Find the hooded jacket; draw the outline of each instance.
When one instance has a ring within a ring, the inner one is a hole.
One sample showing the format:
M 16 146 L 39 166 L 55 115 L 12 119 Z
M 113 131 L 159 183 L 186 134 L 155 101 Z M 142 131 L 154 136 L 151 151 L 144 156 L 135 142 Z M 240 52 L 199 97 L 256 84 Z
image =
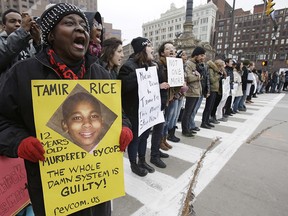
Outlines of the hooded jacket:
M 84 14 L 85 14 L 89 24 L 90 30 L 92 29 L 93 25 L 94 19 L 100 24 L 102 25 L 101 38 L 100 37 L 101 43 L 102 46 L 103 38 L 103 26 L 101 14 L 98 12 L 84 12 Z
M 219 85 L 220 81 L 219 83 L 221 76 L 221 72 L 220 74 L 219 69 L 215 63 L 211 60 L 210 59 L 207 63 L 210 77 L 210 84 L 211 92 L 218 92 L 219 90 Z

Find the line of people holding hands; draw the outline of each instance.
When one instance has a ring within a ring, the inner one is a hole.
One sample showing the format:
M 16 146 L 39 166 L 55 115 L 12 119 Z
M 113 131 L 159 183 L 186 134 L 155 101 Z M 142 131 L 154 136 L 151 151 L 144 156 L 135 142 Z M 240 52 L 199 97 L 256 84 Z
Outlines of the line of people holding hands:
M 221 120 L 226 121 L 228 116 L 247 109 L 245 105 L 247 93 L 253 84 L 253 80 L 249 75 L 254 66 L 253 62 L 235 62 L 231 59 L 209 61 L 205 63 L 205 49 L 201 47 L 196 47 L 189 58 L 184 50 L 176 50 L 172 42 L 168 41 L 162 43 L 158 50 L 158 60 L 154 60 L 155 53 L 151 43 L 147 38 L 139 37 L 134 38 L 131 43 L 134 52 L 122 66 L 122 61 L 124 57 L 121 39 L 111 38 L 102 41 L 103 29 L 100 13 L 84 13 L 74 5 L 66 3 L 60 3 L 49 7 L 43 13 L 38 24 L 29 14 L 10 9 L 5 12 L 2 19 L 4 31 L 0 35 L 0 155 L 15 158 L 20 157 L 25 160 L 29 194 L 35 216 L 45 216 L 45 211 L 39 166 L 39 161 L 45 160 L 45 152 L 43 146 L 36 137 L 33 112 L 31 86 L 31 80 L 54 80 L 65 79 L 69 80 L 88 79 L 120 79 L 122 83 L 122 91 L 123 123 L 119 142 L 121 151 L 127 150 L 132 172 L 141 177 L 154 172 L 155 168 L 146 162 L 147 142 L 151 132 L 151 146 L 150 163 L 159 168 L 166 168 L 163 158 L 168 158 L 169 154 L 163 153 L 174 147 L 166 141 L 180 142 L 180 138 L 176 136 L 177 122 L 180 115 L 182 135 L 186 137 L 193 137 L 201 129 L 195 125 L 195 117 L 203 99 L 207 98 L 200 127 L 206 129 L 210 129 Z M 165 122 L 154 125 L 152 129 L 147 130 L 139 136 L 138 131 L 139 121 L 138 116 L 139 102 L 136 69 L 141 68 L 147 68 L 155 65 L 157 70 L 161 103 L 161 109 L 164 114 Z M 171 87 L 168 83 L 166 57 L 183 58 L 185 83 L 178 87 Z M 111 215 L 111 203 L 108 201 L 72 214 L 76 216 L 85 215 Z M 223 92 L 222 82 L 230 77 L 227 92 Z M 100 116 L 94 116 L 98 121 Z

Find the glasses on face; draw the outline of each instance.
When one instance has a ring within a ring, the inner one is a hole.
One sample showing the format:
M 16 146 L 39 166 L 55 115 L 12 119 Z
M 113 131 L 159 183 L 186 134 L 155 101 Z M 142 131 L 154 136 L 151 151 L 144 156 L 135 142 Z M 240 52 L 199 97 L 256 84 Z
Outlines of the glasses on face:
M 97 22 L 93 22 L 93 27 L 95 27 L 97 29 L 102 30 L 102 24 L 101 24 Z

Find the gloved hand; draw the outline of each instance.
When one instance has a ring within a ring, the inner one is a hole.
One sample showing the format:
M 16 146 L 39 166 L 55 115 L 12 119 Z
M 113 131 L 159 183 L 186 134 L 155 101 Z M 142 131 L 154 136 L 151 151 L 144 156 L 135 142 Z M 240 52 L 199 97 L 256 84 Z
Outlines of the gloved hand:
M 18 148 L 18 156 L 22 158 L 30 161 L 33 162 L 43 161 L 45 160 L 44 155 L 45 151 L 42 145 L 38 139 L 34 137 L 30 136 L 22 140 Z
M 127 146 L 129 145 L 133 138 L 133 134 L 130 128 L 126 127 L 122 127 L 122 129 L 120 137 L 120 151 L 124 152 Z

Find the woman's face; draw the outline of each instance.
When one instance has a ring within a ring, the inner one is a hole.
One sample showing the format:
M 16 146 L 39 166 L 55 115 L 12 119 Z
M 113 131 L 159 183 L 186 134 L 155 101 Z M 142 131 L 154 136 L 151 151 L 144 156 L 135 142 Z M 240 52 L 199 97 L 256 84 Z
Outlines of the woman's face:
M 101 132 L 102 126 L 102 118 L 100 114 L 90 102 L 84 101 L 79 102 L 81 103 L 76 104 L 68 118 L 62 122 L 63 131 L 67 131 L 74 142 L 76 144 L 85 150 L 89 152 L 97 144 L 97 140 Z
M 174 46 L 173 45 L 173 44 L 168 43 L 166 44 L 165 44 L 164 48 L 164 52 L 163 52 L 160 54 L 164 57 L 174 57 L 176 56 L 176 52 L 174 51 L 176 51 Z
M 79 15 L 75 14 L 71 14 L 66 16 L 58 23 L 54 29 L 49 35 L 49 41 L 52 47 L 55 52 L 66 64 L 73 63 L 82 59 L 84 56 L 87 50 L 89 42 L 89 35 L 87 31 L 87 26 L 85 22 Z
M 149 60 L 153 60 L 154 58 L 154 54 L 153 56 L 154 52 L 153 47 L 151 43 L 150 43 L 145 47 L 148 59 Z
M 95 20 L 94 18 L 93 23 L 90 36 L 91 36 L 90 40 L 97 44 L 100 44 L 101 42 L 102 26 L 101 24 L 96 21 L 96 18 Z
M 109 64 L 111 67 L 116 66 L 120 66 L 122 62 L 122 60 L 124 57 L 124 55 L 122 45 L 119 45 L 115 51 L 110 61 L 109 60 Z
M 181 57 L 184 63 L 187 61 L 187 55 L 185 51 L 184 52 L 183 50 L 182 55 Z

